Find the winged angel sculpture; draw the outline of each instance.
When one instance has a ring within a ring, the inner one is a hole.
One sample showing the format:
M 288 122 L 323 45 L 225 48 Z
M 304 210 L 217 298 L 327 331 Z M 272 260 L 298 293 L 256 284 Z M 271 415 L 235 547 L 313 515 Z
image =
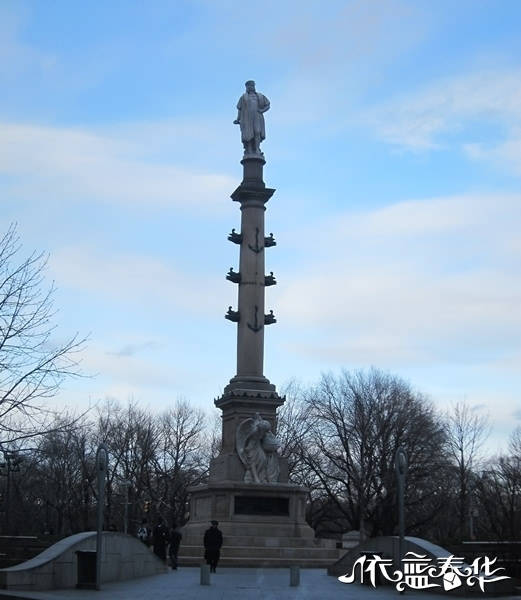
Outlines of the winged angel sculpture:
M 277 483 L 279 475 L 279 464 L 277 451 L 281 444 L 271 430 L 271 424 L 257 413 L 251 418 L 246 419 L 236 429 L 236 448 L 239 456 L 246 469 L 244 481 L 248 483 Z

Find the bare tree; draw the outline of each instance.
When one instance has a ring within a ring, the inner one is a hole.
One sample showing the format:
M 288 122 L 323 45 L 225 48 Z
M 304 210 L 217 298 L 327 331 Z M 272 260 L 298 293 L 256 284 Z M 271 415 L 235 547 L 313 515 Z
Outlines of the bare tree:
M 471 509 L 471 497 L 474 487 L 473 480 L 481 459 L 480 451 L 489 434 L 488 417 L 477 413 L 465 402 L 458 402 L 447 415 L 446 420 L 447 449 L 450 458 L 456 470 L 457 484 L 457 508 L 459 535 L 464 536 L 467 518 Z
M 6 499 L 10 517 L 6 519 L 6 531 L 39 534 L 52 531 L 56 535 L 64 535 L 88 528 L 89 520 L 93 523 L 93 504 L 90 500 L 91 494 L 85 495 L 85 485 L 92 485 L 95 476 L 94 461 L 94 453 L 89 442 L 90 425 L 85 417 L 79 418 L 65 414 L 55 418 L 51 424 L 51 430 L 37 437 L 27 438 L 16 444 L 16 454 L 21 458 L 20 471 L 12 478 L 11 495 Z M 75 422 L 74 426 L 70 426 L 71 421 Z
M 21 246 L 14 224 L 0 240 L 0 444 L 41 433 L 47 415 L 41 402 L 56 395 L 65 377 L 79 374 L 76 354 L 82 347 L 84 341 L 75 336 L 62 343 L 57 343 L 53 337 L 56 328 L 52 323 L 55 313 L 53 306 L 54 285 L 45 290 L 44 275 L 47 259 L 43 254 L 33 253 L 28 258 L 20 258 Z
M 106 519 L 108 525 L 122 525 L 120 507 L 126 500 L 125 486 L 129 481 L 128 499 L 130 503 L 129 520 L 135 523 L 141 518 L 145 500 L 155 500 L 155 466 L 161 442 L 157 418 L 148 411 L 141 409 L 135 402 L 129 401 L 125 407 L 114 401 L 106 401 L 99 409 L 96 431 L 96 446 L 101 442 L 105 443 L 109 452 L 109 463 L 106 493 L 107 501 Z
M 301 457 L 303 450 L 307 445 L 308 438 L 312 429 L 312 421 L 309 417 L 308 407 L 303 400 L 305 391 L 302 386 L 297 380 L 292 379 L 281 388 L 281 394 L 286 397 L 286 401 L 279 409 L 277 415 L 277 436 L 281 444 L 280 453 L 288 461 L 288 475 L 291 482 L 306 486 L 312 489 L 316 487 L 314 483 L 314 476 Z
M 490 459 L 484 463 L 484 467 L 476 478 L 476 489 L 480 516 L 479 523 L 479 533 L 482 538 L 502 541 L 511 540 L 519 540 L 519 534 L 521 527 L 521 427 L 517 427 L 512 433 L 509 441 L 508 454 Z
M 179 523 L 183 522 L 188 498 L 188 487 L 202 482 L 208 472 L 209 460 L 208 452 L 209 448 L 204 436 L 206 421 L 204 412 L 195 408 L 185 399 L 178 399 L 173 406 L 162 414 L 159 421 L 159 427 L 161 443 L 155 466 L 156 472 L 156 497 L 160 511 L 169 521 Z
M 311 435 L 307 436 L 301 457 L 317 478 L 330 506 L 334 511 L 340 532 L 350 528 L 361 530 L 361 535 L 392 534 L 396 526 L 396 486 L 394 472 L 394 455 L 399 446 L 404 446 L 409 460 L 407 502 L 409 531 L 419 532 L 438 512 L 444 500 L 438 488 L 438 475 L 445 467 L 443 456 L 444 434 L 430 403 L 397 377 L 372 369 L 370 371 L 342 372 L 341 376 L 324 375 L 318 385 L 305 394 L 308 418 L 312 425 Z
M 204 452 L 203 462 L 209 466 L 212 459 L 217 458 L 221 451 L 222 445 L 222 417 L 219 410 L 218 412 L 215 408 L 208 417 L 207 421 L 207 425 L 205 429 L 206 435 L 204 445 Z
M 521 426 L 517 426 L 512 433 L 509 442 L 509 453 L 513 458 L 521 463 Z
M 125 503 L 128 495 L 128 514 L 131 531 L 149 509 L 147 517 L 154 521 L 159 515 L 171 522 L 183 522 L 188 494 L 188 487 L 202 482 L 207 475 L 210 446 L 205 435 L 206 418 L 204 413 L 190 405 L 187 400 L 179 399 L 167 410 L 159 415 L 152 414 L 131 401 L 124 407 L 113 401 L 106 402 L 99 411 L 96 444 L 103 440 L 109 451 L 109 466 L 106 492 L 107 500 L 107 524 L 123 529 L 122 513 L 119 506 Z

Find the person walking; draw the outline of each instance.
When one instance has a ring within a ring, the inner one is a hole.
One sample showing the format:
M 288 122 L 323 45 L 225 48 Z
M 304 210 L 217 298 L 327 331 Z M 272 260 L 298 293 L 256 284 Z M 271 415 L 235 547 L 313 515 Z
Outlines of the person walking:
M 211 523 L 211 527 L 207 529 L 204 535 L 204 543 L 205 553 L 204 557 L 206 561 L 210 566 L 210 572 L 215 573 L 220 556 L 220 549 L 223 543 L 223 538 L 222 533 L 218 528 L 218 521 L 212 519 Z
M 177 570 L 178 566 L 178 554 L 182 536 L 177 525 L 175 523 L 170 531 L 169 542 L 169 549 L 168 551 L 172 570 Z
M 153 551 L 161 560 L 166 561 L 166 545 L 169 537 L 169 533 L 167 528 L 164 524 L 163 519 L 159 516 L 158 521 L 153 533 Z
M 137 537 L 148 547 L 150 546 L 151 532 L 149 525 L 148 527 L 148 522 L 146 518 L 143 518 L 140 526 L 137 532 Z

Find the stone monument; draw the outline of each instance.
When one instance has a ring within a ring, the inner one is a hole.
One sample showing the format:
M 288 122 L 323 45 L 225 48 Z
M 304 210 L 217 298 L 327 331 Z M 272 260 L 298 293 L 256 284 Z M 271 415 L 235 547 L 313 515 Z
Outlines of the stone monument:
M 184 528 L 180 561 L 186 565 L 200 551 L 202 538 L 210 520 L 218 520 L 224 537 L 222 560 L 228 564 L 281 566 L 285 564 L 315 565 L 322 560 L 329 561 L 336 556 L 335 551 L 329 556 L 310 554 L 311 549 L 324 551 L 323 545 L 313 540 L 314 532 L 305 521 L 306 488 L 288 483 L 287 459 L 279 455 L 279 443 L 276 437 L 277 409 L 284 401 L 264 374 L 264 335 L 266 327 L 277 322 L 273 311 L 265 313 L 265 288 L 277 284 L 273 272 L 265 275 L 265 257 L 267 249 L 277 245 L 273 234 L 265 235 L 265 206 L 276 190 L 265 186 L 263 179 L 264 156 L 259 145 L 265 138 L 264 112 L 270 108 L 269 100 L 255 90 L 255 82 L 247 81 L 245 92 L 238 101 L 238 115 L 234 123 L 240 125 L 244 154 L 242 160 L 243 180 L 230 197 L 240 205 L 241 217 L 240 234 L 233 228 L 227 239 L 239 247 L 239 271 L 230 269 L 225 278 L 238 286 L 238 310 L 229 307 L 224 317 L 237 325 L 237 371 L 225 388 L 223 395 L 215 400 L 215 406 L 222 410 L 222 446 L 219 456 L 211 461 L 209 484 L 191 488 L 189 521 Z

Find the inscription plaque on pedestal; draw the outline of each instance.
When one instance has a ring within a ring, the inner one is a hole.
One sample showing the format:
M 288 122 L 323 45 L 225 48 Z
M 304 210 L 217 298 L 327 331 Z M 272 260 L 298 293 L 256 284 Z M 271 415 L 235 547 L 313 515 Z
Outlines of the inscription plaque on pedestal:
M 235 496 L 234 501 L 234 513 L 242 515 L 260 515 L 283 516 L 289 516 L 289 498 L 279 497 L 274 497 L 268 498 L 260 496 L 255 496 L 246 495 L 242 496 Z

